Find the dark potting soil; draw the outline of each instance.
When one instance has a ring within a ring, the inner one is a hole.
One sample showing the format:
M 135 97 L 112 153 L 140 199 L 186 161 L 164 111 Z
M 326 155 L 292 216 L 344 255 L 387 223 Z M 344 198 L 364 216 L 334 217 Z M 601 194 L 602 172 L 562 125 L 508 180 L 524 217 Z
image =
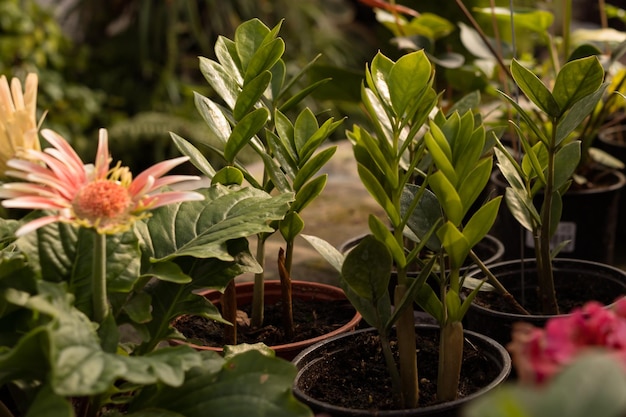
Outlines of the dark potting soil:
M 241 306 L 238 312 L 237 343 L 257 343 L 262 342 L 269 346 L 273 346 L 305 340 L 326 334 L 348 323 L 355 316 L 355 310 L 347 300 L 325 301 L 305 300 L 294 298 L 292 302 L 293 306 L 294 330 L 294 338 L 288 339 L 285 335 L 282 319 L 282 302 L 265 305 L 264 318 L 264 326 L 257 328 L 251 327 L 249 323 L 250 305 Z M 224 324 L 198 316 L 189 315 L 180 317 L 173 326 L 186 337 L 189 342 L 204 346 L 221 347 L 231 342 L 224 340 Z
M 331 354 L 314 364 L 306 374 L 307 378 L 299 382 L 299 388 L 313 398 L 340 407 L 355 409 L 382 410 L 391 410 L 396 409 L 392 401 L 391 382 L 383 357 L 378 336 L 374 333 L 365 332 L 349 338 L 350 345 L 341 345 L 348 348 Z M 438 332 L 428 332 L 424 336 L 417 330 L 417 354 L 419 373 L 420 407 L 436 405 L 436 384 L 438 368 Z M 500 372 L 498 366 L 467 340 L 464 347 L 464 356 L 458 394 L 459 399 L 477 391 L 491 383 Z M 395 342 L 393 347 L 396 352 Z
M 563 314 L 571 312 L 575 307 L 580 307 L 590 300 L 595 300 L 606 305 L 613 303 L 622 292 L 624 288 L 613 285 L 588 285 L 582 284 L 580 280 L 573 279 L 566 281 L 561 281 L 557 287 L 556 294 L 559 307 L 559 311 Z M 500 294 L 495 292 L 480 292 L 475 298 L 473 302 L 485 308 L 496 311 L 514 314 L 519 314 L 519 311 L 513 307 L 511 303 L 506 301 Z M 541 315 L 542 313 L 537 288 L 530 287 L 522 294 L 521 288 L 514 288 L 508 289 L 511 293 L 520 304 L 531 314 Z

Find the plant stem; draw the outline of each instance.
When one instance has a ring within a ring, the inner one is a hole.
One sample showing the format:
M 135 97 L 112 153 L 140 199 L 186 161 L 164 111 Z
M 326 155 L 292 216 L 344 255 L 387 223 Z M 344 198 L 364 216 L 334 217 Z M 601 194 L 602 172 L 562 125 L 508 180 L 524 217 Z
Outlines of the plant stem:
M 280 277 L 281 287 L 281 297 L 283 305 L 283 311 L 282 318 L 286 337 L 290 339 L 293 338 L 294 332 L 294 327 L 292 303 L 292 291 L 290 274 L 291 258 L 293 251 L 293 244 L 287 243 L 287 253 L 286 257 L 283 248 L 279 248 L 278 263 L 278 269 Z
M 437 400 L 440 402 L 451 401 L 457 398 L 463 354 L 464 335 L 463 334 L 463 324 L 459 321 L 450 321 L 440 327 L 439 355 L 437 388 Z
M 539 289 L 543 314 L 559 314 L 554 285 L 550 248 L 553 201 L 554 185 L 554 179 L 555 175 L 554 171 L 556 150 L 554 145 L 555 139 L 556 129 L 554 129 L 552 140 L 548 152 L 548 156 L 546 178 L 546 184 L 544 190 L 544 198 L 541 210 L 541 223 L 539 241 L 539 248 L 536 248 L 536 258 L 538 270 Z M 552 126 L 558 126 L 555 120 Z
M 399 364 L 402 389 L 402 394 L 405 408 L 416 408 L 419 400 L 418 372 L 416 350 L 415 320 L 413 310 L 407 307 L 399 316 L 396 324 L 399 354 Z M 394 304 L 399 305 L 407 290 L 406 284 L 400 284 L 396 286 L 394 293 Z
M 106 278 L 106 235 L 98 233 L 94 231 L 93 263 L 92 280 L 93 320 L 98 323 L 102 323 L 104 319 L 109 313 L 109 308 L 107 295 Z
M 233 345 L 237 344 L 237 312 L 236 289 L 234 278 L 228 284 L 225 289 L 224 293 L 221 298 L 222 312 L 223 317 L 233 325 L 231 326 L 225 325 L 224 330 L 224 335 L 229 344 Z
M 254 275 L 253 297 L 252 301 L 251 320 L 251 327 L 256 328 L 263 326 L 264 316 L 264 273 L 263 271 Z M 260 233 L 257 237 L 256 260 L 264 270 L 265 258 L 265 235 Z
M 486 276 L 488 281 L 496 290 L 500 294 L 509 302 L 510 302 L 518 312 L 522 314 L 528 315 L 530 314 L 500 282 L 476 254 L 472 249 L 469 254 L 472 260 Z

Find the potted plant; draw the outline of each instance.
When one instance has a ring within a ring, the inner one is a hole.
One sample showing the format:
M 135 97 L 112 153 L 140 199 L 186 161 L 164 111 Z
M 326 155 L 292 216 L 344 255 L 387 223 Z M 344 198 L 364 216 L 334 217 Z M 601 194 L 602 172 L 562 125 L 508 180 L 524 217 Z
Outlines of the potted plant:
M 263 267 L 266 261 L 265 244 L 268 238 L 278 231 L 282 237 L 286 246 L 275 257 L 280 273 L 280 282 L 266 282 L 263 270 L 255 273 L 254 284 L 245 283 L 237 290 L 233 281 L 221 299 L 222 313 L 230 323 L 237 324 L 238 308 L 245 302 L 252 304 L 247 327 L 257 334 L 264 324 L 265 305 L 281 302 L 284 309 L 282 323 L 270 323 L 274 328 L 283 329 L 273 347 L 287 357 L 293 357 L 302 348 L 330 331 L 311 337 L 296 335 L 292 308 L 294 295 L 300 303 L 320 297 L 326 309 L 331 303 L 340 304 L 340 311 L 349 306 L 342 291 L 336 287 L 319 283 L 292 281 L 291 270 L 295 242 L 305 225 L 300 213 L 322 192 L 327 181 L 327 174 L 316 175 L 335 153 L 336 146 L 322 146 L 342 122 L 328 118 L 320 124 L 316 115 L 308 107 L 296 108 L 315 88 L 329 80 L 322 80 L 298 90 L 295 85 L 312 63 L 288 80 L 287 65 L 281 58 L 285 48 L 284 41 L 278 36 L 280 24 L 271 29 L 256 18 L 243 23 L 237 28 L 233 40 L 220 36 L 215 45 L 217 61 L 200 58 L 200 69 L 219 99 L 213 99 L 196 94 L 196 106 L 214 136 L 223 147 L 212 149 L 224 159 L 225 167 L 216 172 L 199 150 L 186 140 L 174 134 L 173 139 L 183 154 L 188 155 L 195 166 L 214 183 L 231 184 L 247 183 L 256 189 L 294 195 L 285 216 L 257 235 L 256 260 Z M 255 152 L 263 163 L 262 178 L 257 178 L 237 160 L 241 150 L 250 148 Z M 349 307 L 350 314 L 332 334 L 353 329 L 361 318 L 357 313 Z M 229 344 L 237 343 L 237 325 L 225 327 L 231 334 L 227 339 Z M 307 315 L 311 317 L 324 314 L 324 309 L 318 308 Z M 311 323 L 299 325 L 300 334 L 305 327 L 311 327 Z M 241 292 L 241 298 L 237 300 L 236 292 Z M 208 297 L 217 297 L 213 291 Z M 293 121 L 288 114 L 295 114 Z
M 563 3 L 563 13 L 553 13 L 549 10 L 493 8 L 474 9 L 473 16 L 463 7 L 464 13 L 474 25 L 474 31 L 466 27 L 461 32 L 462 43 L 484 62 L 491 55 L 492 67 L 502 68 L 499 72 L 503 77 L 495 86 L 513 98 L 516 87 L 507 63 L 512 55 L 510 45 L 503 41 L 512 32 L 518 34 L 515 46 L 516 56 L 547 85 L 552 85 L 563 64 L 577 58 L 594 55 L 598 57 L 605 71 L 604 78 L 609 85 L 587 117 L 581 118 L 572 134 L 579 137 L 581 150 L 579 162 L 572 176 L 573 184 L 562 197 L 564 207 L 558 229 L 553 238 L 556 243 L 570 241 L 560 251 L 559 255 L 613 264 L 620 191 L 626 183 L 622 173 L 623 163 L 613 155 L 603 151 L 597 136 L 602 127 L 616 117 L 614 111 L 622 99 L 619 92 L 622 85 L 619 60 L 624 50 L 624 34 L 606 26 L 596 29 L 576 28 L 572 19 L 572 1 Z M 533 257 L 535 249 L 531 234 L 517 225 L 509 210 L 502 210 L 492 233 L 503 241 L 506 247 L 505 258 Z M 547 131 L 551 124 L 542 113 L 527 113 L 535 119 L 535 125 Z M 539 140 L 521 117 L 519 124 L 527 133 L 527 138 L 533 145 Z M 499 173 L 494 173 L 493 182 L 498 192 L 503 192 L 507 185 Z M 512 131 L 508 144 L 516 153 L 524 150 Z M 515 110 L 510 107 L 501 112 L 503 119 L 516 119 Z M 525 108 L 534 105 L 520 95 L 520 105 Z M 555 15 L 559 16 L 562 27 L 555 28 Z M 493 36 L 488 39 L 477 21 Z M 604 14 L 604 3 L 598 2 L 599 13 Z M 519 36 L 524 29 L 534 36 Z
M 592 296 L 588 287 L 609 285 L 612 281 L 610 300 L 601 300 L 608 304 L 616 294 L 626 291 L 624 272 L 606 265 L 590 261 L 584 262 L 554 257 L 567 242 L 563 242 L 555 246 L 552 239 L 557 229 L 563 207 L 563 197 L 570 186 L 581 157 L 581 143 L 579 138 L 573 134 L 581 119 L 589 115 L 606 89 L 602 68 L 597 58 L 593 56 L 571 61 L 562 67 L 557 76 L 552 90 L 548 89 L 533 72 L 514 60 L 511 66 L 511 72 L 519 88 L 536 106 L 535 112 L 541 113 L 549 122 L 547 126 L 539 125 L 536 118 L 531 115 L 531 110 L 522 108 L 515 100 L 505 95 L 507 99 L 515 108 L 529 130 L 514 123 L 523 151 L 523 156 L 520 162 L 500 143 L 495 151 L 501 173 L 508 183 L 505 196 L 508 208 L 516 220 L 533 235 L 535 250 L 535 259 L 514 260 L 505 265 L 492 265 L 490 269 L 508 289 L 514 286 L 517 297 L 534 296 L 532 289 L 536 287 L 537 305 L 532 307 L 526 300 L 520 301 L 533 315 L 521 319 L 544 321 L 546 317 L 568 312 L 572 307 L 558 302 L 565 299 L 564 290 L 556 287 L 558 282 L 570 281 L 574 287 L 585 288 L 584 297 Z M 489 330 L 478 325 L 496 321 L 493 313 L 499 309 L 495 307 L 487 313 L 474 307 L 466 319 L 469 327 L 489 334 Z M 520 316 L 506 314 L 502 317 L 506 324 L 495 324 L 498 340 L 506 344 L 512 321 L 519 320 Z M 539 139 L 537 143 L 532 146 L 528 138 L 529 131 Z M 499 268 L 512 268 L 505 278 Z M 574 273 L 569 279 L 562 276 L 568 270 Z M 483 317 L 474 322 L 474 313 L 480 313 Z M 584 298 L 573 301 L 579 303 L 589 300 Z M 602 276 L 608 277 L 598 284 Z
M 395 62 L 381 54 L 376 55 L 366 73 L 366 85 L 362 90 L 362 100 L 372 123 L 373 133 L 358 125 L 347 133 L 352 142 L 360 178 L 370 193 L 385 211 L 389 225 L 371 214 L 369 220 L 371 235 L 365 238 L 344 257 L 341 253 L 318 239 L 308 237 L 310 242 L 341 272 L 342 283 L 348 297 L 372 328 L 373 334 L 390 382 L 378 382 L 390 387 L 382 396 L 393 399 L 393 405 L 385 404 L 405 416 L 432 412 L 442 406 L 424 406 L 425 395 L 421 403 L 416 351 L 426 347 L 415 342 L 426 329 L 416 328 L 412 305 L 415 301 L 436 319 L 438 326 L 434 327 L 439 367 L 436 379 L 436 402 L 447 403 L 443 410 L 448 413 L 460 404 L 457 399 L 465 336 L 482 346 L 488 343 L 480 336 L 463 332 L 462 318 L 470 303 L 459 298 L 463 280 L 460 271 L 473 246 L 484 237 L 496 216 L 500 198 L 492 200 L 465 219 L 466 215 L 488 181 L 491 171 L 490 147 L 484 127 L 472 112 L 444 114 L 440 112 L 432 113 L 439 98 L 432 86 L 433 74 L 432 67 L 424 51 L 406 54 Z M 295 386 L 296 395 L 312 406 L 335 415 L 374 415 L 388 412 L 361 398 L 360 410 L 340 410 L 345 408 L 315 399 L 311 389 L 329 384 L 328 380 L 308 381 L 308 376 L 324 374 L 322 363 L 330 363 L 332 367 L 339 367 L 342 360 L 334 361 L 333 356 L 346 349 L 349 357 L 366 350 L 363 346 L 347 351 L 349 339 L 360 337 L 360 332 L 324 342 L 301 353 L 294 361 L 300 370 Z M 500 367 L 495 379 L 501 382 L 508 372 L 506 351 L 496 349 L 489 354 Z M 436 261 L 449 266 L 440 270 L 438 293 L 425 283 Z M 397 274 L 392 309 L 388 288 L 393 265 Z M 421 263 L 421 271 L 415 279 L 407 276 L 407 269 L 415 262 Z M 428 260 L 421 260 L 417 255 L 427 246 L 438 254 Z M 405 244 L 408 228 L 417 239 L 413 246 Z M 364 370 L 380 365 L 367 363 L 368 357 L 359 355 Z M 353 396 L 362 389 L 348 384 L 351 395 L 338 395 L 343 398 Z
M 182 314 L 195 313 L 221 319 L 215 307 L 193 291 L 208 286 L 221 288 L 244 270 L 259 270 L 249 254 L 246 237 L 269 229 L 267 222 L 280 219 L 287 211 L 290 196 L 271 196 L 254 188 L 214 186 L 190 192 L 188 186 L 199 178 L 164 174 L 188 159 L 184 157 L 159 162 L 135 177 L 122 164 L 111 165 L 106 129 L 101 129 L 95 164 L 84 164 L 66 140 L 54 131 L 46 129 L 40 132 L 50 146 L 41 151 L 38 138 L 16 155 L 9 155 L 6 181 L 0 187 L 0 194 L 4 208 L 26 210 L 26 216 L 1 220 L 2 245 L 0 249 L 1 324 L 0 343 L 0 407 L 4 416 L 46 415 L 57 416 L 143 415 L 154 412 L 181 415 L 206 415 L 207 407 L 216 415 L 258 414 L 311 416 L 311 412 L 295 400 L 289 389 L 296 369 L 262 346 L 234 348 L 224 357 L 212 352 L 200 352 L 185 346 L 162 346 L 172 333 L 171 320 Z M 2 121 L 3 129 L 18 133 L 12 119 L 20 110 L 21 93 L 14 92 L 15 111 Z M 181 186 L 188 181 L 187 188 L 172 190 L 168 186 Z M 21 132 L 37 137 L 37 130 Z

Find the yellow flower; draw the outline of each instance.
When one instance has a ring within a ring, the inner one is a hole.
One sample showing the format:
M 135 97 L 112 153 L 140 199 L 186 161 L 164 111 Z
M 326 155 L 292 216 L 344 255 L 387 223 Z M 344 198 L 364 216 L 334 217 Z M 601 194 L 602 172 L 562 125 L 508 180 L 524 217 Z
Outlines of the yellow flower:
M 127 167 L 121 167 L 119 163 L 111 168 L 107 131 L 100 128 L 99 141 L 95 164 L 85 165 L 66 140 L 52 130 L 45 129 L 40 133 L 52 146 L 43 151 L 31 149 L 25 152 L 24 159 L 12 159 L 8 161 L 7 175 L 27 182 L 8 182 L 0 186 L 0 198 L 5 199 L 1 204 L 8 208 L 36 209 L 49 210 L 51 214 L 29 222 L 17 230 L 16 235 L 20 236 L 54 222 L 64 222 L 95 229 L 99 234 L 113 234 L 128 230 L 134 222 L 149 215 L 148 211 L 167 204 L 204 199 L 201 194 L 190 191 L 174 191 L 162 190 L 166 186 L 191 180 L 199 180 L 198 176 L 178 175 L 163 176 L 171 169 L 188 160 L 188 157 L 180 157 L 160 162 L 147 169 L 134 178 Z
M 10 87 L 7 79 L 3 74 L 0 78 L 0 178 L 6 178 L 7 161 L 15 157 L 19 151 L 30 149 L 41 150 L 37 133 L 36 106 L 38 78 L 36 74 L 30 72 L 26 77 L 24 93 L 19 79 L 13 77 Z

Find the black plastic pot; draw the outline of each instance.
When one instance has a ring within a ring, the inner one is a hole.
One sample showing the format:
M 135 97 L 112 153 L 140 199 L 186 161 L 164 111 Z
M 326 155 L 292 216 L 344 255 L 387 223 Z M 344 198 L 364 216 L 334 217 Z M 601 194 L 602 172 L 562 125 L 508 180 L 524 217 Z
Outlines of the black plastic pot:
M 589 301 L 595 300 L 609 306 L 620 296 L 626 294 L 626 272 L 612 266 L 591 261 L 573 259 L 557 258 L 553 261 L 555 285 L 558 298 L 563 289 L 565 284 L 573 283 L 584 290 L 585 298 L 578 300 L 575 305 L 580 306 Z M 522 321 L 530 323 L 536 326 L 543 326 L 548 319 L 555 316 L 541 314 L 536 312 L 530 315 L 500 311 L 480 305 L 485 299 L 486 295 L 479 293 L 465 315 L 464 324 L 467 329 L 475 331 L 490 337 L 505 346 L 511 341 L 511 331 L 514 323 Z M 531 299 L 536 292 L 537 272 L 535 259 L 504 261 L 490 266 L 490 270 L 507 289 L 525 308 L 530 309 Z M 473 276 L 480 277 L 481 272 L 474 272 Z M 562 314 L 568 314 L 573 305 Z M 499 297 L 494 292 L 489 297 Z
M 567 240 L 571 242 L 559 252 L 558 256 L 566 258 L 582 259 L 610 264 L 614 264 L 614 252 L 621 190 L 626 184 L 626 178 L 620 171 L 613 171 L 608 174 L 611 185 L 583 190 L 570 190 L 562 196 L 563 210 L 559 227 L 553 239 L 554 245 Z M 524 258 L 535 258 L 532 236 L 530 232 L 522 228 L 504 204 L 500 209 L 498 216 L 490 234 L 501 240 L 505 247 L 503 260 L 508 260 Z M 499 171 L 495 171 L 490 179 L 498 195 L 503 195 L 506 185 Z M 541 194 L 537 196 L 540 204 Z
M 598 147 L 624 163 L 626 163 L 626 125 L 618 125 L 600 131 L 598 135 Z M 623 213 L 626 208 L 626 193 L 622 192 L 620 196 L 619 205 L 621 208 L 618 216 L 617 229 L 617 240 L 626 238 L 626 213 Z
M 325 413 L 332 417 L 366 417 L 370 416 L 387 417 L 413 417 L 426 416 L 457 417 L 461 415 L 462 408 L 472 400 L 492 390 L 504 382 L 508 377 L 511 371 L 511 358 L 504 347 L 488 337 L 469 331 L 465 331 L 465 337 L 466 343 L 470 343 L 499 368 L 499 372 L 496 378 L 481 389 L 457 400 L 414 409 L 392 410 L 378 410 L 356 409 L 341 407 L 315 399 L 308 393 L 307 388 L 314 384 L 316 375 L 329 357 L 346 347 L 348 340 L 363 332 L 375 332 L 374 328 L 368 328 L 331 338 L 308 348 L 299 354 L 293 361 L 299 371 L 294 381 L 294 394 L 298 399 L 306 404 L 316 413 Z M 438 335 L 439 327 L 432 325 L 419 324 L 415 326 L 417 332 L 431 332 L 433 336 Z

